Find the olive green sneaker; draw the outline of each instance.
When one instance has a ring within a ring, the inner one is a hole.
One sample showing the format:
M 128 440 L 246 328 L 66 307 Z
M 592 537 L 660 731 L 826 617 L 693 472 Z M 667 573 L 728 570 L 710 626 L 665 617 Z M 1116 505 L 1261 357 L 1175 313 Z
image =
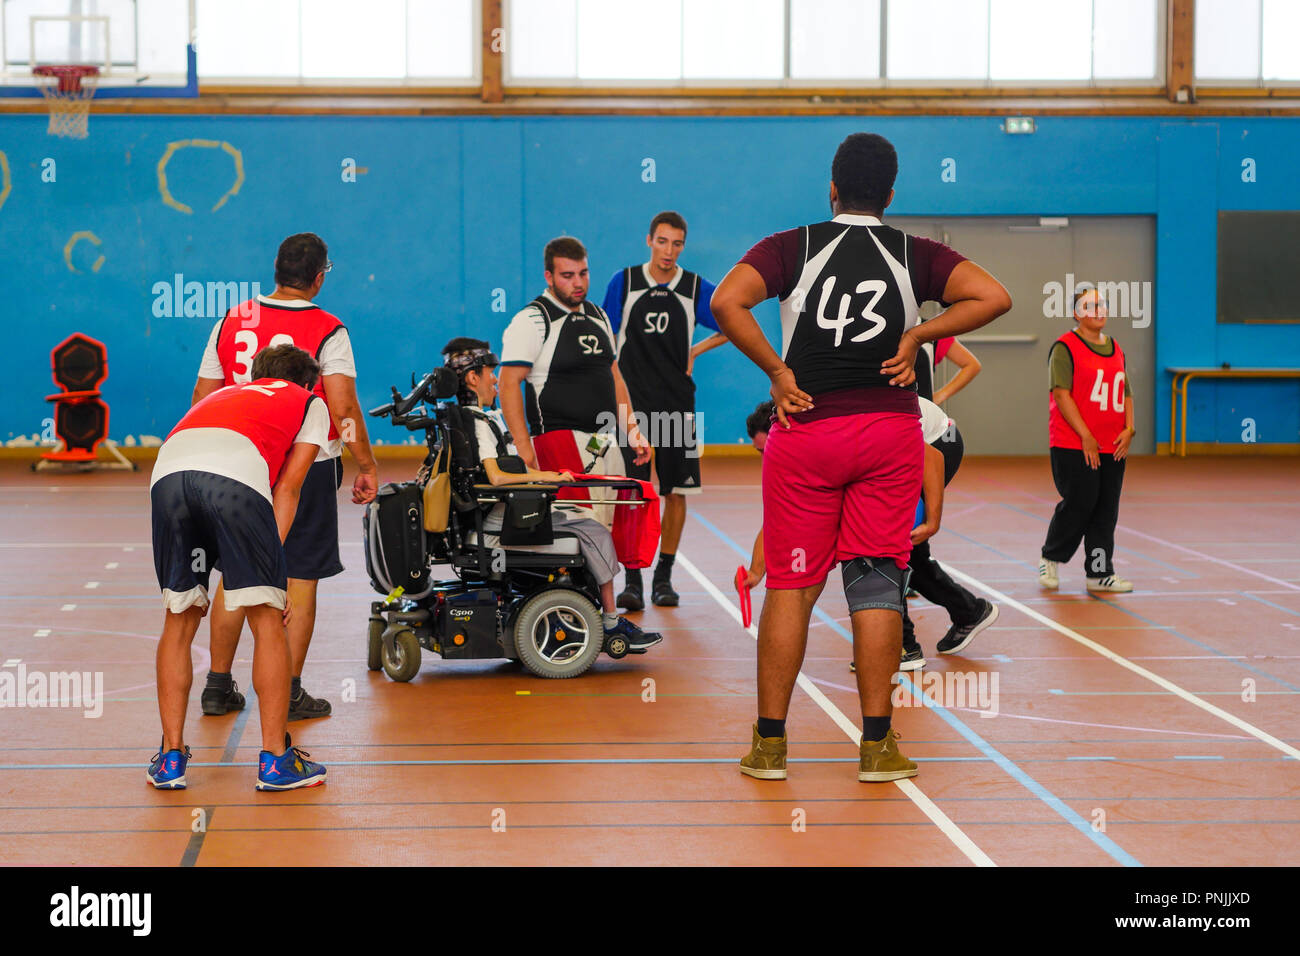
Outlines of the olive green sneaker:
M 860 782 L 886 782 L 915 776 L 919 773 L 916 763 L 905 757 L 898 749 L 896 741 L 900 738 L 896 730 L 891 729 L 883 739 L 878 741 L 861 741 L 860 746 L 860 760 L 858 778 Z
M 787 738 L 783 736 L 779 738 L 773 737 L 766 738 L 760 737 L 755 723 L 753 730 L 753 741 L 750 753 L 740 760 L 740 769 L 742 773 L 758 779 L 766 779 L 783 780 L 787 778 L 786 762 L 787 750 Z

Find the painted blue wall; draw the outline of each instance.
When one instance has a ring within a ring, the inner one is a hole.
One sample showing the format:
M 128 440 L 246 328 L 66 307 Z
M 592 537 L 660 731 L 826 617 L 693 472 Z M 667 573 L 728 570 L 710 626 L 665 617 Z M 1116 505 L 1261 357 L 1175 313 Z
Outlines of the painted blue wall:
M 717 281 L 753 242 L 769 232 L 825 216 L 830 155 L 846 133 L 877 130 L 897 144 L 901 166 L 892 213 L 906 216 L 1152 214 L 1157 217 L 1156 314 L 1154 333 L 1159 381 L 1134 387 L 1155 400 L 1160 440 L 1167 438 L 1170 365 L 1297 365 L 1300 326 L 1219 326 L 1215 321 L 1215 227 L 1219 209 L 1300 209 L 1300 121 L 1279 119 L 1041 118 L 1033 136 L 1006 136 L 997 117 L 767 118 L 436 118 L 93 116 L 88 141 L 50 139 L 39 116 L 0 115 L 0 141 L 12 187 L 0 210 L 0 320 L 6 333 L 2 364 L 8 399 L 0 409 L 0 441 L 38 432 L 49 411 L 49 349 L 70 332 L 82 331 L 108 344 L 111 373 L 103 389 L 112 409 L 111 435 L 165 434 L 186 408 L 201 352 L 215 316 L 156 316 L 154 287 L 182 273 L 186 282 L 259 282 L 270 292 L 275 249 L 284 235 L 311 229 L 326 238 L 335 267 L 318 302 L 349 324 L 357 354 L 362 405 L 380 404 L 388 388 L 437 363 L 439 347 L 452 335 L 474 333 L 498 343 L 507 318 L 542 288 L 541 246 L 560 232 L 577 234 L 591 251 L 594 299 L 614 270 L 642 259 L 645 222 L 662 207 L 681 210 L 692 226 L 684 264 Z M 1194 385 L 1188 439 L 1241 442 L 1243 418 L 1255 420 L 1257 442 L 1300 441 L 1300 383 Z M 766 392 L 765 379 L 733 349 L 705 355 L 697 368 L 698 402 L 707 442 L 733 442 L 743 436 L 743 417 Z M 210 211 L 234 181 L 234 160 L 219 148 L 191 148 L 175 151 L 166 168 L 169 191 L 195 211 L 188 215 L 162 202 L 158 166 L 169 143 L 183 140 L 226 141 L 240 152 L 245 178 L 237 194 Z M 65 244 L 80 230 L 92 231 L 103 243 L 79 242 L 65 262 Z M 345 157 L 364 169 L 352 183 L 340 176 Z M 776 338 L 775 306 L 768 302 L 759 315 Z M 942 182 L 941 163 L 957 160 L 957 182 Z M 1242 181 L 1244 158 L 1255 160 L 1255 182 Z M 55 160 L 55 182 L 41 181 L 46 158 Z M 507 313 L 492 311 L 496 289 L 504 290 Z M 654 182 L 643 179 L 646 158 L 654 160 Z

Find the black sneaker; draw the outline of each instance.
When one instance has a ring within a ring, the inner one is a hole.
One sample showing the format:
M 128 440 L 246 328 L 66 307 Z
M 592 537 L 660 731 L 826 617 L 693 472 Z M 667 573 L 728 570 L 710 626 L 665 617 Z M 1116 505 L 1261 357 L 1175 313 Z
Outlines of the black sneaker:
M 229 691 L 216 687 L 206 686 L 201 695 L 201 710 L 204 715 L 220 716 L 232 711 L 241 711 L 245 705 L 245 697 L 238 690 L 237 684 L 232 680 Z
M 956 654 L 963 650 L 980 633 L 996 621 L 999 615 L 998 606 L 985 599 L 979 599 L 980 614 L 974 623 L 961 626 L 953 625 L 938 644 L 936 649 L 943 654 Z
M 639 626 L 624 617 L 620 617 L 616 625 L 612 628 L 606 628 L 605 633 L 607 639 L 612 636 L 620 637 L 626 640 L 628 653 L 644 654 L 650 648 L 662 642 L 663 638 L 660 633 L 643 631 Z
M 652 601 L 654 605 L 664 607 L 674 607 L 679 605 L 679 596 L 672 587 L 670 579 L 657 579 L 653 582 Z
M 924 666 L 926 661 L 919 643 L 909 647 L 904 647 L 902 651 L 899 670 L 904 671 L 917 670 Z M 850 660 L 850 671 L 856 673 L 855 661 Z
M 327 700 L 313 697 L 304 690 L 300 690 L 299 696 L 290 698 L 288 721 L 328 717 L 331 713 L 331 705 Z
M 643 591 L 640 586 L 629 585 L 616 597 L 616 605 L 627 610 L 636 611 L 643 610 L 645 605 Z

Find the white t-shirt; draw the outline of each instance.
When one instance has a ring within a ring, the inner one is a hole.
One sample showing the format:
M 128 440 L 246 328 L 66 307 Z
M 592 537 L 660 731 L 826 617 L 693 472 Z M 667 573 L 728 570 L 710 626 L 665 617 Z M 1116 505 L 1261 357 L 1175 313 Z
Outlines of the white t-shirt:
M 493 421 L 503 436 L 509 434 L 501 409 L 489 409 L 480 407 L 477 414 L 470 412 L 474 419 L 475 434 L 480 461 L 499 457 L 496 435 L 489 424 L 480 415 L 485 416 Z M 513 443 L 506 442 L 506 454 L 517 455 L 517 450 Z
M 165 476 L 182 471 L 194 470 L 223 476 L 240 482 L 252 488 L 269 501 L 273 501 L 267 462 L 250 439 L 241 433 L 225 428 L 186 428 L 166 440 L 159 450 L 150 481 L 150 488 Z M 310 402 L 294 443 L 309 443 L 324 449 L 329 444 L 328 437 L 330 418 L 324 402 L 314 397 Z
M 931 444 L 939 439 L 949 428 L 951 421 L 945 412 L 938 405 L 927 399 L 920 397 L 918 399 L 921 411 L 920 421 L 924 440 L 926 444 Z
M 321 369 L 321 375 L 341 374 L 355 379 L 357 374 L 354 357 L 347 328 L 340 328 L 326 340 L 317 359 Z M 198 375 L 200 379 L 225 380 L 225 371 L 217 354 L 217 340 L 224 318 L 217 320 L 212 329 L 202 358 Z M 337 438 L 323 444 L 316 461 L 328 460 L 342 456 L 342 438 Z M 259 295 L 257 300 L 269 302 L 279 307 L 310 307 L 314 304 L 306 300 L 269 299 L 266 295 Z

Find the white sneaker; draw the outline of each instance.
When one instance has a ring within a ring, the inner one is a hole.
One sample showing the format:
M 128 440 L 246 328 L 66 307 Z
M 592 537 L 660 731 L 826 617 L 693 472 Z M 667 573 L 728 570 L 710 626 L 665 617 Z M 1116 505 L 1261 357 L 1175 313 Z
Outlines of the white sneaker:
M 1088 591 L 1103 592 L 1126 593 L 1134 591 L 1134 586 L 1131 582 L 1116 575 L 1113 574 L 1101 577 L 1088 577 L 1086 587 Z
M 1038 569 L 1038 577 L 1040 586 L 1046 589 L 1055 590 L 1059 588 L 1058 563 L 1041 557 Z

